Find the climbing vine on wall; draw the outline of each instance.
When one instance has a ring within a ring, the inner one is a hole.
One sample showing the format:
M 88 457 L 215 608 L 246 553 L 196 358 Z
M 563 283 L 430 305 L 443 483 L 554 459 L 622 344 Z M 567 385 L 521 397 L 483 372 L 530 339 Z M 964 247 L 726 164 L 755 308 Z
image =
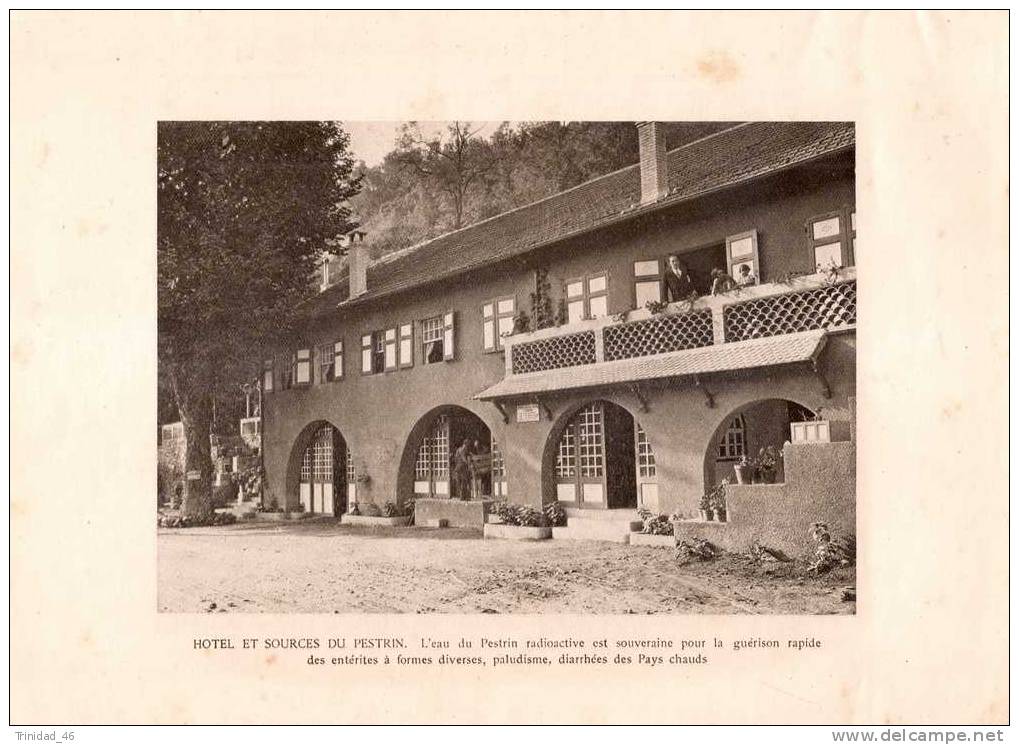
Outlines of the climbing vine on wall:
M 531 293 L 531 315 L 534 329 L 548 328 L 557 325 L 557 319 L 553 309 L 553 305 L 551 297 L 550 284 L 548 280 L 548 268 L 539 266 L 535 271 L 535 291 Z

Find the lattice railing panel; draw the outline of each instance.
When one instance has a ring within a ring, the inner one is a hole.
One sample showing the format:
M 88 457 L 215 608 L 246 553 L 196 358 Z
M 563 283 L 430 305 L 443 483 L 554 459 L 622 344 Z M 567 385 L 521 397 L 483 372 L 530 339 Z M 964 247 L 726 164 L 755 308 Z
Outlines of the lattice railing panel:
M 595 335 L 593 331 L 582 332 L 512 345 L 512 372 L 516 374 L 548 370 L 595 363 L 596 359 L 595 354 Z
M 713 344 L 712 317 L 711 310 L 655 316 L 649 319 L 611 326 L 604 328 L 604 357 L 606 361 L 626 359 L 707 346 Z
M 811 330 L 835 328 L 856 323 L 856 280 L 825 286 L 814 289 L 762 298 L 726 306 L 724 312 L 725 341 L 732 342 Z

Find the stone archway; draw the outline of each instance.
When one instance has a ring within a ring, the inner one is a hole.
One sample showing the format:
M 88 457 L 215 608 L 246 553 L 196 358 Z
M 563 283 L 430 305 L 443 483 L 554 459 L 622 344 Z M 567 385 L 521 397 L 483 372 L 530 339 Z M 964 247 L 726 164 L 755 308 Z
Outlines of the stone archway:
M 653 448 L 634 415 L 627 407 L 607 399 L 596 399 L 575 405 L 561 414 L 548 434 L 542 454 L 543 502 L 559 501 L 569 506 L 592 509 L 621 509 L 636 508 L 645 495 L 657 502 Z
M 421 416 L 413 426 L 405 441 L 397 477 L 397 498 L 402 503 L 409 499 L 428 498 L 463 498 L 487 487 L 487 496 L 491 495 L 491 475 L 479 473 L 476 487 L 462 470 L 458 470 L 454 461 L 458 449 L 466 439 L 469 443 L 469 453 L 473 455 L 492 454 L 492 438 L 490 428 L 481 417 L 468 409 L 455 405 L 439 405 Z
M 818 411 L 801 402 L 783 397 L 768 398 L 764 397 L 746 402 L 731 410 L 718 421 L 705 447 L 704 462 L 704 490 L 709 490 L 726 478 L 732 483 L 736 482 L 735 465 L 745 456 L 751 459 L 758 457 L 762 448 L 770 447 L 780 454 L 785 442 L 790 440 L 790 422 L 812 419 Z M 784 473 L 780 459 L 776 469 L 776 480 L 783 480 Z
M 299 432 L 292 445 L 287 464 L 285 488 L 285 504 L 281 506 L 289 510 L 303 509 L 316 514 L 340 515 L 347 510 L 349 451 L 345 440 L 338 427 L 326 420 L 315 420 L 307 425 Z

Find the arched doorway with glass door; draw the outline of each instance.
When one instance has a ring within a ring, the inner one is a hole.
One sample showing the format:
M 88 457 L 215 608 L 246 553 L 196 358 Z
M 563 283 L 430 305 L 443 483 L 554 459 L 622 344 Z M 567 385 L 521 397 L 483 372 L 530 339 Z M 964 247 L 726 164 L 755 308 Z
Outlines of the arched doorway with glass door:
M 401 467 L 400 481 L 404 484 L 398 491 L 412 498 L 465 499 L 491 497 L 493 490 L 492 470 L 495 463 L 491 433 L 484 421 L 467 409 L 456 406 L 443 406 L 433 410 L 420 419 L 413 428 L 407 441 L 404 459 L 414 458 L 409 468 Z M 480 468 L 480 463 L 488 463 L 485 468 Z
M 338 516 L 348 511 L 349 493 L 350 454 L 345 440 L 338 429 L 328 422 L 315 422 L 304 429 L 295 442 L 291 458 L 291 470 L 293 478 L 287 480 L 295 486 L 298 508 L 307 513 Z
M 552 430 L 549 441 L 555 443 L 553 452 L 543 460 L 554 472 L 554 498 L 567 506 L 588 509 L 631 509 L 642 506 L 655 510 L 658 504 L 657 473 L 654 451 L 645 431 L 625 408 L 603 399 L 586 404 L 562 417 L 562 424 Z

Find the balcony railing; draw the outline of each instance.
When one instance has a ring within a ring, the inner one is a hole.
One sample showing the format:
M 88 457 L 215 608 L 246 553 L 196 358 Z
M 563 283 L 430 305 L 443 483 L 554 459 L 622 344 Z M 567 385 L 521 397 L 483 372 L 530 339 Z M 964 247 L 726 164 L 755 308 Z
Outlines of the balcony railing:
M 660 354 L 732 342 L 811 330 L 847 328 L 856 324 L 856 268 L 841 269 L 834 279 L 828 274 L 802 276 L 780 283 L 771 283 L 742 289 L 717 296 L 702 297 L 691 303 L 672 303 L 666 313 L 655 315 L 644 309 L 631 311 L 625 319 L 603 318 L 512 336 L 506 339 L 507 374 L 522 374 Z

